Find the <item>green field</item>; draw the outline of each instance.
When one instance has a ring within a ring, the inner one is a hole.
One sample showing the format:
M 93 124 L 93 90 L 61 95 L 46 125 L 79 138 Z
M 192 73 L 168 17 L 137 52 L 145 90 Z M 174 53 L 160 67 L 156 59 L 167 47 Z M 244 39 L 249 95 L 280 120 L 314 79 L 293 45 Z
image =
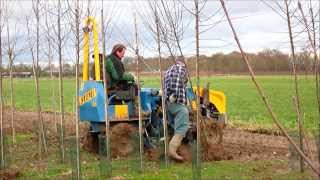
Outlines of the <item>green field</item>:
M 202 85 L 210 81 L 211 89 L 221 90 L 226 94 L 227 100 L 227 110 L 229 121 L 236 125 L 241 125 L 268 128 L 275 128 L 270 117 L 249 76 L 219 76 L 217 77 L 202 77 L 200 81 Z M 258 76 L 257 78 L 268 98 L 278 118 L 285 127 L 293 129 L 296 128 L 296 115 L 293 104 L 293 81 L 292 76 L 282 76 Z M 316 107 L 315 88 L 315 81 L 313 76 L 299 76 L 299 89 L 301 97 L 304 124 L 307 129 L 312 130 L 316 127 L 315 121 L 318 116 Z M 30 110 L 34 111 L 36 106 L 34 84 L 33 79 L 14 79 L 14 92 L 16 96 L 16 105 L 19 110 Z M 56 108 L 59 108 L 58 88 L 58 80 L 55 80 L 53 84 L 50 79 L 42 78 L 40 81 L 41 103 L 44 110 L 53 111 L 52 100 L 52 90 L 55 90 L 56 100 Z M 75 79 L 69 78 L 65 78 L 63 85 L 64 91 L 65 111 L 72 112 L 74 108 L 75 83 Z M 143 77 L 143 87 L 151 87 L 155 88 L 159 87 L 159 78 L 153 77 Z M 9 83 L 7 78 L 4 82 L 5 101 L 8 106 L 10 104 Z
M 227 100 L 227 110 L 230 123 L 236 126 L 250 127 L 275 128 L 249 76 L 218 76 L 220 77 L 201 78 L 201 85 L 211 82 L 211 89 L 221 90 L 226 94 Z M 10 155 L 11 161 L 10 166 L 19 169 L 21 173 L 19 179 L 71 179 L 72 167 L 70 163 L 70 156 L 66 164 L 59 163 L 59 153 L 56 142 L 49 142 L 49 152 L 44 160 L 38 161 L 37 155 L 38 147 L 33 134 L 17 134 L 17 144 L 12 147 Z M 302 174 L 289 168 L 289 161 L 280 159 L 278 160 L 268 160 L 246 161 L 235 160 L 214 162 L 206 162 L 202 164 L 202 179 L 248 179 L 285 179 L 313 179 L 309 172 Z M 296 117 L 292 101 L 293 91 L 292 76 L 258 76 L 258 80 L 265 92 L 282 124 L 288 129 L 296 129 L 295 125 Z M 167 169 L 160 168 L 158 163 L 148 161 L 145 165 L 145 172 L 141 174 L 130 169 L 130 161 L 121 159 L 115 159 L 112 163 L 112 176 L 117 179 L 192 179 L 192 163 L 174 164 Z M 299 88 L 301 95 L 305 126 L 310 132 L 316 128 L 315 121 L 318 116 L 316 107 L 314 78 L 310 76 L 299 76 Z M 14 84 L 16 105 L 19 110 L 30 111 L 35 111 L 36 107 L 34 84 L 33 79 L 15 79 Z M 50 79 L 42 78 L 40 80 L 41 102 L 43 109 L 49 111 L 53 111 L 52 100 L 52 96 L 57 102 L 55 107 L 57 111 L 59 104 L 58 91 L 59 87 L 56 79 L 53 84 Z M 81 170 L 83 179 L 99 179 L 99 157 L 81 150 Z M 75 86 L 75 79 L 71 78 L 65 78 L 63 85 L 64 90 L 65 110 L 68 112 L 72 112 L 74 108 Z M 143 77 L 143 87 L 151 87 L 155 88 L 159 87 L 159 78 L 151 77 Z M 4 82 L 5 98 L 5 103 L 10 106 L 9 82 L 7 78 Z M 55 96 L 52 95 L 52 90 L 55 90 Z M 10 142 L 11 137 L 7 137 Z M 66 155 L 69 156 L 69 150 Z

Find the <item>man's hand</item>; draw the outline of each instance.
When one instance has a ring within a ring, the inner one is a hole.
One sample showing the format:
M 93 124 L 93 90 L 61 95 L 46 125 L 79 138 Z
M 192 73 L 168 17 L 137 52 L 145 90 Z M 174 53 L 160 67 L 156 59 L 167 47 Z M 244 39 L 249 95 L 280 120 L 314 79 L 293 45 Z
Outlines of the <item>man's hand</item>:
M 133 74 L 131 74 L 133 78 L 134 83 L 135 82 L 139 82 L 138 81 L 137 77 Z
M 177 99 L 174 94 L 171 94 L 169 97 L 169 102 L 171 103 L 175 103 Z

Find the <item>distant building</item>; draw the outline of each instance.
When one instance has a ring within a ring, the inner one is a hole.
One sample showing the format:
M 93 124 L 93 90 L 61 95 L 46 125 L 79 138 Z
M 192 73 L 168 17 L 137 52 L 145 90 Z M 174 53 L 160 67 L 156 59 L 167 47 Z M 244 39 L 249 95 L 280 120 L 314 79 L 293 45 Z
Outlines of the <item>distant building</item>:
M 15 78 L 28 78 L 32 77 L 32 73 L 30 72 L 12 72 L 12 76 Z M 3 72 L 2 75 L 4 77 L 10 77 L 10 73 L 8 72 Z

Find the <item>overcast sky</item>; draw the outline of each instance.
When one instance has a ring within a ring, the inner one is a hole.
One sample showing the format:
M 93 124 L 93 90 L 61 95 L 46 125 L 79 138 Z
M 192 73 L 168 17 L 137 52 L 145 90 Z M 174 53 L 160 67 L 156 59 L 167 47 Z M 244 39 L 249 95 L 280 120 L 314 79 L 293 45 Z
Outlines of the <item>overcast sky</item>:
M 269 0 L 264 1 L 256 0 L 245 1 L 241 0 L 228 0 L 226 5 L 245 52 L 256 52 L 268 48 L 289 52 L 288 30 L 286 21 L 281 16 L 285 16 L 279 9 L 276 2 Z M 107 52 L 109 52 L 113 44 L 119 42 L 123 43 L 127 45 L 134 45 L 134 18 L 133 14 L 137 13 L 137 19 L 139 39 L 139 46 L 141 55 L 148 57 L 157 55 L 156 49 L 156 43 L 152 36 L 151 30 L 146 27 L 146 23 L 152 19 L 147 1 L 104 1 L 104 8 L 105 16 L 110 22 L 107 26 Z M 229 27 L 227 23 L 219 1 L 207 1 L 204 5 L 204 1 L 200 1 L 201 14 L 200 31 L 200 53 L 208 55 L 218 52 L 222 52 L 227 53 L 233 51 L 238 50 Z M 35 20 L 32 8 L 32 1 L 9 1 L 7 15 L 9 22 L 11 43 L 17 38 L 16 49 L 24 49 L 24 52 L 18 55 L 15 63 L 26 62 L 31 62 L 30 52 L 27 48 L 31 45 L 27 39 L 26 16 L 30 18 L 31 30 L 35 36 Z M 41 27 L 40 33 L 41 37 L 40 54 L 41 61 L 45 63 L 47 58 L 46 54 L 48 45 L 46 37 L 45 19 L 47 14 L 48 23 L 51 31 L 52 40 L 56 42 L 55 34 L 56 28 L 57 0 L 50 3 L 42 0 L 41 11 Z M 183 35 L 182 42 L 183 52 L 185 56 L 190 56 L 195 54 L 195 46 L 194 17 L 189 11 L 193 11 L 193 1 L 186 1 L 180 0 L 178 4 L 183 8 L 183 22 L 185 31 Z M 65 37 L 63 52 L 65 61 L 74 62 L 74 40 L 70 25 L 70 13 L 64 13 L 62 20 L 63 26 L 62 26 Z M 295 41 L 297 50 L 300 50 L 308 44 L 306 33 L 299 33 L 303 27 L 293 16 L 293 21 L 295 33 Z M 92 1 L 89 5 L 91 13 L 97 20 L 100 29 L 100 21 L 101 1 Z M 317 16 L 316 21 L 317 30 L 319 28 L 319 1 L 312 1 L 312 5 Z M 297 1 L 293 1 L 290 5 L 290 9 L 295 12 L 295 16 L 300 16 L 299 11 L 295 11 L 297 7 Z M 83 12 L 82 20 L 89 1 L 82 0 L 80 5 Z M 2 33 L 4 47 L 7 43 L 7 30 L 6 26 Z M 62 12 L 74 5 L 63 0 Z M 309 1 L 302 1 L 306 14 L 310 5 Z M 133 51 L 129 49 L 127 56 L 133 56 Z M 165 46 L 161 46 L 165 55 L 167 52 Z M 284 6 L 283 1 L 277 1 L 283 8 Z M 49 8 L 49 13 L 44 13 Z M 6 61 L 6 55 L 3 60 Z

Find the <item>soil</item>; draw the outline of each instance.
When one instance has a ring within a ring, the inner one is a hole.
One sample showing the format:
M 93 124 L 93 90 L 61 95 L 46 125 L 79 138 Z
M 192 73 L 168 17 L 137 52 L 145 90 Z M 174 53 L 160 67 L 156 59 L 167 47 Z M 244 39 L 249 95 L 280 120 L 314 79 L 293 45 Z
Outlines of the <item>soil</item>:
M 203 160 L 207 161 L 218 160 L 227 160 L 231 159 L 247 161 L 258 160 L 267 160 L 274 159 L 287 160 L 290 155 L 289 144 L 286 138 L 280 134 L 266 132 L 264 131 L 249 131 L 238 129 L 234 127 L 226 126 L 223 130 L 223 140 L 221 143 L 217 143 L 217 139 L 215 133 L 211 134 L 212 138 L 208 138 L 208 143 L 203 146 Z M 130 139 L 132 138 L 132 134 L 137 131 L 137 128 L 131 125 L 121 123 L 111 128 L 111 138 L 110 138 L 113 157 L 125 157 L 129 155 L 134 147 Z M 17 133 L 30 133 L 35 132 L 35 128 L 38 123 L 37 112 L 15 112 L 15 129 Z M 44 112 L 42 115 L 46 128 L 46 132 L 49 137 L 56 137 L 56 131 L 55 126 L 59 124 L 60 119 L 59 114 L 56 114 L 56 121 L 52 112 Z M 67 136 L 71 136 L 75 135 L 75 117 L 71 114 L 65 114 L 65 131 Z M 5 109 L 4 114 L 4 128 L 6 134 L 11 134 L 11 116 L 10 109 Z M 182 155 L 186 161 L 191 161 L 191 150 L 190 145 L 184 145 L 179 148 L 178 153 Z M 81 140 L 83 141 L 88 130 L 88 123 L 80 122 L 80 128 Z M 158 150 L 146 150 L 146 155 L 151 159 L 156 159 L 159 155 Z M 311 149 L 312 155 L 316 154 L 316 148 L 313 142 L 312 144 Z M 314 160 L 317 157 L 313 157 Z
M 7 169 L 3 171 L 0 171 L 0 180 L 8 180 L 15 179 L 20 176 L 20 171 L 17 169 Z

